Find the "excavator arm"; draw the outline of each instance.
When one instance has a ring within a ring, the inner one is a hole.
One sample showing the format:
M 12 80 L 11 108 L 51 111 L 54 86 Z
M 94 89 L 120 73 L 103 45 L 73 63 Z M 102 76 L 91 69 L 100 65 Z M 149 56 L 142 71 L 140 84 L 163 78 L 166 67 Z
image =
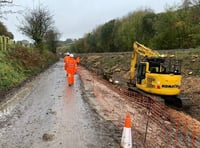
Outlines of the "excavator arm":
M 134 50 L 132 55 L 131 64 L 130 76 L 130 80 L 133 80 L 135 76 L 136 68 L 137 61 L 138 57 L 138 55 L 140 55 L 144 57 L 158 57 L 161 55 L 156 51 L 154 51 L 149 48 L 148 48 L 141 44 L 137 42 L 134 42 L 133 45 L 133 50 Z
M 160 55 L 158 52 L 146 47 L 143 45 L 137 42 L 134 42 L 133 45 L 133 47 L 135 51 L 136 52 L 142 56 L 147 57 L 159 57 Z

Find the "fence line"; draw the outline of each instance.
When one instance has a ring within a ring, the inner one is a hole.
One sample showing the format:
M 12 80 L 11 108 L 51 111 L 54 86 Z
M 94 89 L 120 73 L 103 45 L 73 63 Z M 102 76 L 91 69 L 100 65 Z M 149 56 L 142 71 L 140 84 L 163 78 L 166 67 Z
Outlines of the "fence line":
M 185 114 L 181 112 L 167 107 L 167 106 L 160 104 L 160 102 L 154 101 L 154 99 L 150 97 L 147 97 L 142 95 L 119 87 L 113 86 L 112 85 L 108 87 L 113 89 L 116 92 L 118 92 L 126 97 L 128 97 L 129 101 L 133 102 L 136 106 L 136 108 L 141 109 L 141 108 L 146 109 L 146 113 L 141 115 L 143 116 L 140 127 L 145 127 L 141 133 L 143 133 L 143 136 L 144 140 L 143 146 L 149 148 L 159 147 L 170 148 L 199 148 L 200 146 L 200 122 Z M 138 118 L 134 118 L 136 119 L 133 119 L 133 123 L 138 122 Z M 106 85 L 108 85 L 106 81 L 102 79 L 102 82 Z M 134 127 L 132 128 L 136 129 L 139 127 Z M 144 129 L 147 128 L 147 134 L 145 130 Z M 146 119 L 145 122 L 143 119 Z M 144 139 L 146 138 L 147 140 Z
M 6 36 L 2 35 L 1 37 L 0 35 L 0 50 L 9 50 L 11 48 L 17 46 L 15 45 L 20 45 L 26 47 L 30 47 L 33 45 L 31 44 L 23 44 L 23 43 L 18 41 L 18 42 L 15 41 Z
M 149 114 L 145 114 L 142 116 L 146 116 L 146 120 L 143 126 L 146 126 L 147 130 L 147 132 L 144 131 L 145 135 L 144 134 L 144 139 L 148 139 L 144 141 L 144 147 L 155 147 L 178 148 L 176 147 L 185 148 L 189 147 L 193 148 L 197 148 L 200 147 L 200 123 L 194 119 L 190 118 L 192 117 L 187 116 L 180 112 L 170 109 L 166 106 L 162 105 L 158 102 L 153 101 L 153 99 L 149 97 L 146 97 L 140 98 L 140 96 L 137 96 L 133 93 L 131 96 L 131 92 L 124 90 L 123 91 L 124 95 L 125 94 L 133 101 L 141 107 L 145 108 Z M 149 101 L 144 101 L 143 99 L 147 100 Z M 136 122 L 138 121 L 133 121 Z

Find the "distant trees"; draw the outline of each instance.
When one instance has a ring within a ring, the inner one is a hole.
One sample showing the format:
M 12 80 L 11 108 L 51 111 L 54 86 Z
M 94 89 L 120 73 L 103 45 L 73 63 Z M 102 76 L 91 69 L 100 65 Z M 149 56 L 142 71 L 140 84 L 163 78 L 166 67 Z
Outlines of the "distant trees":
M 106 50 L 111 51 L 115 49 L 114 42 L 113 43 L 114 35 L 114 30 L 115 24 L 115 20 L 112 20 L 102 26 L 100 30 L 102 30 L 99 33 L 99 39 L 98 39 L 101 45 L 100 49 L 101 47 L 102 49 L 101 48 L 102 52 L 104 49 L 108 49 Z
M 69 44 L 67 43 L 72 43 L 73 41 L 73 40 L 69 38 L 65 40 L 65 43 Z
M 1 9 L 12 4 L 14 2 L 11 0 L 0 0 L 0 17 L 1 19 L 4 18 L 4 14 L 10 12 L 10 13 L 13 11 L 3 11 L 3 9 Z M 14 38 L 14 36 L 10 31 L 9 33 L 5 25 L 1 22 L 0 23 L 0 35 L 3 35 L 8 37 L 12 39 Z
M 14 36 L 10 31 L 9 33 L 5 25 L 1 22 L 0 23 L 0 35 L 3 35 L 9 37 L 11 39 L 15 38 L 14 37 Z
M 43 49 L 44 44 L 45 42 L 49 44 L 50 44 L 51 41 L 51 46 L 48 46 L 48 48 L 56 48 L 54 47 L 59 33 L 54 29 L 53 24 L 54 24 L 52 16 L 49 11 L 45 8 L 38 7 L 38 8 L 31 10 L 26 15 L 25 13 L 24 19 L 22 22 L 21 26 L 19 26 L 19 30 L 24 34 L 35 41 L 35 45 L 41 49 Z M 56 49 L 49 49 L 54 51 Z
M 189 8 L 190 7 L 192 3 L 191 0 L 182 0 L 182 7 L 185 8 Z
M 122 18 L 122 20 L 119 20 L 119 26 L 118 26 L 116 31 L 117 31 L 115 35 L 115 44 L 118 48 L 118 51 L 128 51 L 132 50 L 132 45 L 133 41 L 137 40 L 138 41 L 145 41 L 144 36 L 142 32 L 143 32 L 143 27 L 142 25 L 144 17 L 147 14 L 152 12 L 148 10 L 141 10 L 131 13 L 126 17 Z
M 155 16 L 155 15 L 152 10 L 141 10 L 133 13 L 131 13 L 126 17 L 125 17 L 120 20 L 116 19 L 108 22 L 98 27 L 90 33 L 86 34 L 84 38 L 80 39 L 74 43 L 71 47 L 71 50 L 78 52 L 113 52 L 124 51 L 128 51 L 132 50 L 132 44 L 134 40 L 142 41 L 147 42 L 148 39 L 151 39 L 154 34 L 153 23 Z
M 157 19 L 157 15 L 152 11 L 150 11 L 146 13 L 142 19 L 142 23 L 141 21 L 142 27 L 141 25 L 142 39 L 144 44 L 148 44 L 149 43 L 149 39 L 150 40 L 155 36 L 156 32 L 155 26 L 155 22 Z
M 56 49 L 58 45 L 58 43 L 59 33 L 56 31 L 52 29 L 53 30 L 48 30 L 45 35 L 44 37 L 45 43 L 48 49 L 54 53 L 56 53 Z
M 90 33 L 87 34 L 82 38 L 76 41 L 72 44 L 71 49 L 75 52 L 103 52 L 126 51 L 132 51 L 132 44 L 134 41 L 138 41 L 141 43 L 146 45 L 151 48 L 156 49 L 168 49 L 187 48 L 200 46 L 200 9 L 200 0 L 183 0 L 181 5 L 167 9 L 166 12 L 162 13 L 155 14 L 152 9 L 139 10 L 129 14 L 121 19 L 112 20 L 98 27 Z
M 8 31 L 7 30 L 7 29 L 3 23 L 1 21 L 0 23 L 0 35 L 6 35 Z

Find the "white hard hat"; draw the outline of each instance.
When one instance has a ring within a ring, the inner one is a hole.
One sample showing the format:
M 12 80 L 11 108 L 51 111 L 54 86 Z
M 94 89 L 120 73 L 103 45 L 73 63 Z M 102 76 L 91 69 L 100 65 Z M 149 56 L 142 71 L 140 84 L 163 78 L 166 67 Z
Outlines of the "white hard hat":
M 74 57 L 74 55 L 72 54 L 70 54 L 70 57 Z
M 69 56 L 71 54 L 68 52 L 63 54 L 66 56 Z

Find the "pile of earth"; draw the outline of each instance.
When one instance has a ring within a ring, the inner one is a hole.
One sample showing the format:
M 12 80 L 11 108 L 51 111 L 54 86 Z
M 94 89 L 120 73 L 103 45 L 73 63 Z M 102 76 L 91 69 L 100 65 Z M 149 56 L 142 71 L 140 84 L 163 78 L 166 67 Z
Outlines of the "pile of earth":
M 117 84 L 124 88 L 127 88 L 127 83 L 129 78 L 129 74 L 131 58 L 132 53 L 130 52 L 126 52 L 124 53 L 103 53 L 83 54 L 79 55 L 81 58 L 81 65 L 105 79 L 114 84 Z M 192 99 L 193 103 L 193 105 L 188 109 L 183 111 L 192 117 L 200 121 L 200 98 L 199 100 L 200 92 L 200 60 L 200 56 L 199 52 L 189 51 L 176 51 L 175 54 L 178 58 L 182 60 L 182 77 L 181 94 Z

